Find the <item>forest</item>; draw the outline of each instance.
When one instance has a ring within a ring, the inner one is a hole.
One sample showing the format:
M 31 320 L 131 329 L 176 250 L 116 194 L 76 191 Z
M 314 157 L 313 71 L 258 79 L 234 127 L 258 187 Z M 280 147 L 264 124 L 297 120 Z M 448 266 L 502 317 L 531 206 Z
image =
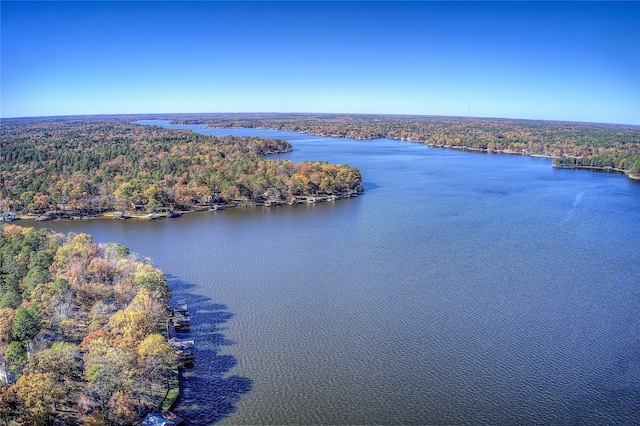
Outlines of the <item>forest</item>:
M 252 137 L 211 137 L 188 131 L 133 124 L 130 117 L 72 117 L 25 119 L 3 119 L 0 131 L 0 212 L 39 214 L 57 210 L 82 215 L 98 214 L 107 211 L 140 210 L 146 212 L 203 208 L 215 202 L 243 202 L 258 203 L 270 200 L 283 201 L 293 197 L 318 194 L 337 195 L 357 189 L 361 181 L 360 170 L 346 165 L 333 165 L 322 162 L 293 163 L 287 160 L 267 160 L 265 155 L 290 151 L 291 146 L 287 141 Z
M 163 273 L 151 265 L 148 260 L 139 261 L 127 248 L 114 243 L 96 244 L 88 234 L 60 234 L 46 229 L 38 230 L 6 224 L 0 226 L 0 392 L 0 424 L 11 425 L 128 425 L 139 423 L 146 413 L 158 410 L 176 379 L 175 351 L 167 341 L 168 304 L 170 293 Z
M 387 138 L 425 143 L 430 146 L 481 151 L 491 153 L 504 153 L 526 155 L 539 155 L 557 158 L 556 164 L 576 164 L 587 167 L 610 167 L 640 178 L 640 128 L 636 126 L 506 119 L 424 116 L 324 114 L 213 114 L 208 115 L 168 117 L 176 123 L 205 124 L 211 127 L 258 127 L 299 132 L 327 136 L 363 139 Z
M 132 124 L 132 121 L 148 118 L 169 119 L 178 124 L 201 124 L 213 127 L 259 127 L 337 137 L 371 139 L 383 137 L 422 143 L 436 147 L 525 155 L 540 155 L 554 158 L 554 167 L 580 167 L 619 171 L 640 179 L 640 128 L 633 126 L 524 120 L 420 116 L 323 114 L 224 114 L 182 115 L 76 117 L 2 119 L 0 129 L 0 211 L 37 215 L 49 212 L 63 212 L 68 216 L 88 216 L 109 211 L 138 210 L 142 212 L 201 209 L 220 203 L 240 204 L 280 202 L 303 196 L 344 194 L 359 188 L 362 178 L 359 170 L 347 165 L 334 165 L 322 162 L 293 163 L 287 160 L 269 160 L 266 155 L 290 151 L 291 145 L 287 141 L 252 137 L 211 137 L 188 131 Z

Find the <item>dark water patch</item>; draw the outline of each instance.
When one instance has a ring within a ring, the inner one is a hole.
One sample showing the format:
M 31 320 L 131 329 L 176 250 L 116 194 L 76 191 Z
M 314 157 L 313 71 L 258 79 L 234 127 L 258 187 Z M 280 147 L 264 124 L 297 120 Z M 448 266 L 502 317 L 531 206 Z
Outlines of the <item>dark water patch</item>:
M 183 301 L 187 303 L 191 319 L 191 326 L 188 332 L 177 333 L 178 338 L 195 339 L 194 351 L 195 361 L 192 366 L 183 370 L 181 378 L 182 382 L 179 399 L 173 411 L 185 419 L 185 425 L 209 425 L 229 416 L 236 411 L 236 406 L 242 395 L 251 391 L 253 381 L 250 378 L 227 374 L 239 363 L 233 355 L 221 353 L 224 347 L 232 346 L 234 342 L 226 338 L 223 332 L 225 324 L 234 317 L 225 304 L 214 303 L 208 298 L 192 293 L 195 285 L 184 281 L 173 275 L 166 275 L 173 297 L 173 301 Z
M 382 186 L 379 184 L 374 182 L 364 181 L 363 180 L 362 185 L 366 192 L 373 191 L 381 188 Z

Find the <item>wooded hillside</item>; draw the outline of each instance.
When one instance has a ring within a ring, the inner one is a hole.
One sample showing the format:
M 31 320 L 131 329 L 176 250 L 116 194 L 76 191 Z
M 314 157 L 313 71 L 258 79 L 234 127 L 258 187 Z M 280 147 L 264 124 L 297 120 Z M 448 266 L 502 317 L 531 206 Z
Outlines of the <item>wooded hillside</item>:
M 158 410 L 175 375 L 174 350 L 167 341 L 168 302 L 170 295 L 163 273 L 145 261 L 137 261 L 125 247 L 113 243 L 95 244 L 87 234 L 64 236 L 49 230 L 37 230 L 7 224 L 0 227 L 0 368 L 0 420 L 0 424 L 94 424 L 130 425 L 138 422 L 150 411 Z

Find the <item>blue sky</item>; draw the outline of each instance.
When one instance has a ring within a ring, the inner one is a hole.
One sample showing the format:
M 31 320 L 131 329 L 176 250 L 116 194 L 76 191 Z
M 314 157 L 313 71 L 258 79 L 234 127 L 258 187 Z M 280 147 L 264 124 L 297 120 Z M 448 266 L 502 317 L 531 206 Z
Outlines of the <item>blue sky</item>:
M 1 117 L 91 114 L 221 112 L 309 112 L 443 115 L 522 118 L 632 124 L 640 125 L 640 2 L 406 2 L 16 2 L 1 1 Z

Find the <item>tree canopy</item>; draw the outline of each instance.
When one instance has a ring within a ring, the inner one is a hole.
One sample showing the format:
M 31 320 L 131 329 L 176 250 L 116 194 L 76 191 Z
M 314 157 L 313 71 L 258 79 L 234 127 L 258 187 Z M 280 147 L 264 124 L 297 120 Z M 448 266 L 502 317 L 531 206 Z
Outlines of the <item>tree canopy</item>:
M 78 424 L 101 421 L 105 424 L 123 425 L 137 423 L 149 411 L 158 409 L 167 391 L 172 372 L 176 367 L 175 352 L 166 339 L 168 315 L 167 305 L 170 295 L 163 273 L 146 262 L 138 262 L 127 249 L 114 243 L 96 244 L 89 235 L 71 233 L 65 236 L 46 229 L 38 230 L 5 224 L 0 227 L 0 355 L 8 373 L 13 374 L 16 383 L 0 385 L 0 424 Z M 35 269 L 46 273 L 41 280 L 31 281 L 29 276 Z
M 287 160 L 264 160 L 265 155 L 289 151 L 292 147 L 287 141 L 252 137 L 216 137 L 201 135 L 190 131 L 132 124 L 121 118 L 72 118 L 49 119 L 3 119 L 0 134 L 0 212 L 8 210 L 37 214 L 57 210 L 88 214 L 110 210 L 129 210 L 133 208 L 151 211 L 162 209 L 187 209 L 210 204 L 215 200 L 251 202 L 260 202 L 269 199 L 284 200 L 295 195 L 314 194 L 318 192 L 339 193 L 354 189 L 361 182 L 360 171 L 346 165 L 330 165 L 323 163 L 307 163 L 295 164 Z

